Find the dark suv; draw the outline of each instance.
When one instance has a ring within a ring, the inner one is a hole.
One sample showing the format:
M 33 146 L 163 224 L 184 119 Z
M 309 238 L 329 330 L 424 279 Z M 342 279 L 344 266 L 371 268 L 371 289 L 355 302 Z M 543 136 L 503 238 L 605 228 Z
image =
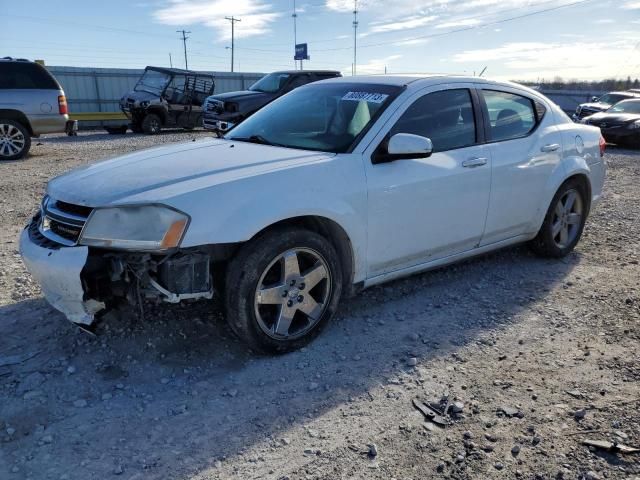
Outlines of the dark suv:
M 204 107 L 203 125 L 205 129 L 212 130 L 220 134 L 224 133 L 248 117 L 268 103 L 279 97 L 300 86 L 317 81 L 341 76 L 341 72 L 335 71 L 281 71 L 268 74 L 252 85 L 248 90 L 224 93 L 207 97 Z
M 640 93 L 635 93 L 631 91 L 625 91 L 621 92 L 613 92 L 607 93 L 599 97 L 593 97 L 592 102 L 580 104 L 577 108 L 573 116 L 573 120 L 578 121 L 584 118 L 599 112 L 602 112 L 607 110 L 615 104 L 623 100 L 636 98 L 640 98 Z
M 25 59 L 5 58 L 0 59 L 0 160 L 12 160 L 22 158 L 30 151 L 31 137 L 36 137 L 46 133 L 62 133 L 73 127 L 68 118 L 67 100 L 61 87 L 54 77 L 41 65 Z
M 137 133 L 143 132 L 149 134 L 159 133 L 163 127 L 178 127 L 189 129 L 202 124 L 202 106 L 205 98 L 213 93 L 215 84 L 213 75 L 206 73 L 179 69 L 148 66 L 132 91 L 128 92 L 121 98 L 120 107 L 130 121 L 130 128 Z

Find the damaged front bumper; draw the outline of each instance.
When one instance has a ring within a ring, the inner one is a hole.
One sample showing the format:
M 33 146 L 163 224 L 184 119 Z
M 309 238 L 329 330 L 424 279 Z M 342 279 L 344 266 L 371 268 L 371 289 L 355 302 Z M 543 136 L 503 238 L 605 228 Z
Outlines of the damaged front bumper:
M 190 300 L 211 299 L 214 293 L 210 271 L 211 252 L 200 249 L 179 250 L 171 253 L 156 254 L 98 249 L 79 245 L 65 246 L 42 236 L 39 229 L 40 217 L 37 214 L 20 236 L 20 252 L 27 269 L 39 284 L 46 299 L 55 309 L 61 312 L 72 322 L 80 326 L 89 327 L 93 325 L 97 314 L 123 301 L 142 308 L 144 299 L 174 303 Z
M 78 324 L 89 325 L 93 323 L 95 314 L 106 307 L 104 303 L 93 299 L 85 299 L 85 293 L 81 279 L 81 273 L 86 263 L 88 256 L 88 247 L 79 246 L 67 248 L 51 249 L 38 245 L 31 240 L 28 229 L 24 229 L 20 238 L 20 252 L 27 269 L 39 284 L 46 299 L 54 308 L 61 312 L 71 321 Z

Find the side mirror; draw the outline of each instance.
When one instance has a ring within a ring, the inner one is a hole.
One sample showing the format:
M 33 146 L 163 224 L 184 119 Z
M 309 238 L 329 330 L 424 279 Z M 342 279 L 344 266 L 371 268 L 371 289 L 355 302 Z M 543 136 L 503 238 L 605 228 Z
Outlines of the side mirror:
M 428 138 L 413 134 L 403 133 L 399 133 L 394 135 L 386 142 L 386 146 L 382 143 L 374 155 L 373 164 L 388 162 L 405 159 L 417 159 L 429 157 L 433 151 L 432 141 Z
M 600 98 L 596 96 L 592 96 L 591 101 L 592 102 L 597 102 L 599 99 Z

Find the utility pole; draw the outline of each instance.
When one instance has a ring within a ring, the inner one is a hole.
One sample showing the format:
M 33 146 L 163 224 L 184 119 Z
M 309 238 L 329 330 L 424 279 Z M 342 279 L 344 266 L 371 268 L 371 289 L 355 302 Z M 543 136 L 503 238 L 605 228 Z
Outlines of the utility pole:
M 236 18 L 233 16 L 229 17 L 225 17 L 225 19 L 229 20 L 231 23 L 231 29 L 232 33 L 231 38 L 231 72 L 234 72 L 234 48 L 235 50 L 234 40 L 235 36 L 234 31 L 234 27 L 236 22 L 240 22 L 241 20 Z
M 185 69 L 188 70 L 188 63 L 187 52 L 186 41 L 189 37 L 185 35 L 191 33 L 190 31 L 180 30 L 178 30 L 177 33 L 181 33 L 182 34 L 182 38 L 184 49 Z
M 294 30 L 294 53 L 295 51 L 295 47 L 297 44 L 297 17 L 296 0 L 293 0 L 293 14 L 292 14 Z M 297 68 L 297 62 L 295 59 L 295 54 L 294 57 L 294 66 L 296 70 Z
M 354 51 L 352 75 L 356 76 L 357 66 L 357 34 L 358 22 L 357 17 L 358 13 L 357 4 L 357 0 L 354 0 L 354 9 L 353 13 L 354 17 L 353 23 L 354 33 Z
M 170 51 L 169 53 L 170 67 L 173 68 L 172 59 L 172 55 Z

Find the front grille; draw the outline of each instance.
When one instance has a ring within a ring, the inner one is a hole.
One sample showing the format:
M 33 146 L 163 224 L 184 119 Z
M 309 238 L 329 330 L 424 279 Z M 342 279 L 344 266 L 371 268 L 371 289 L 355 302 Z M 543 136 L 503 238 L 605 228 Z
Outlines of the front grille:
M 47 197 L 43 202 L 42 206 L 42 210 L 38 220 L 37 231 L 43 236 L 49 240 L 61 245 L 68 246 L 76 245 L 79 239 L 86 221 L 91 213 L 93 209 L 85 206 L 72 204 Z

